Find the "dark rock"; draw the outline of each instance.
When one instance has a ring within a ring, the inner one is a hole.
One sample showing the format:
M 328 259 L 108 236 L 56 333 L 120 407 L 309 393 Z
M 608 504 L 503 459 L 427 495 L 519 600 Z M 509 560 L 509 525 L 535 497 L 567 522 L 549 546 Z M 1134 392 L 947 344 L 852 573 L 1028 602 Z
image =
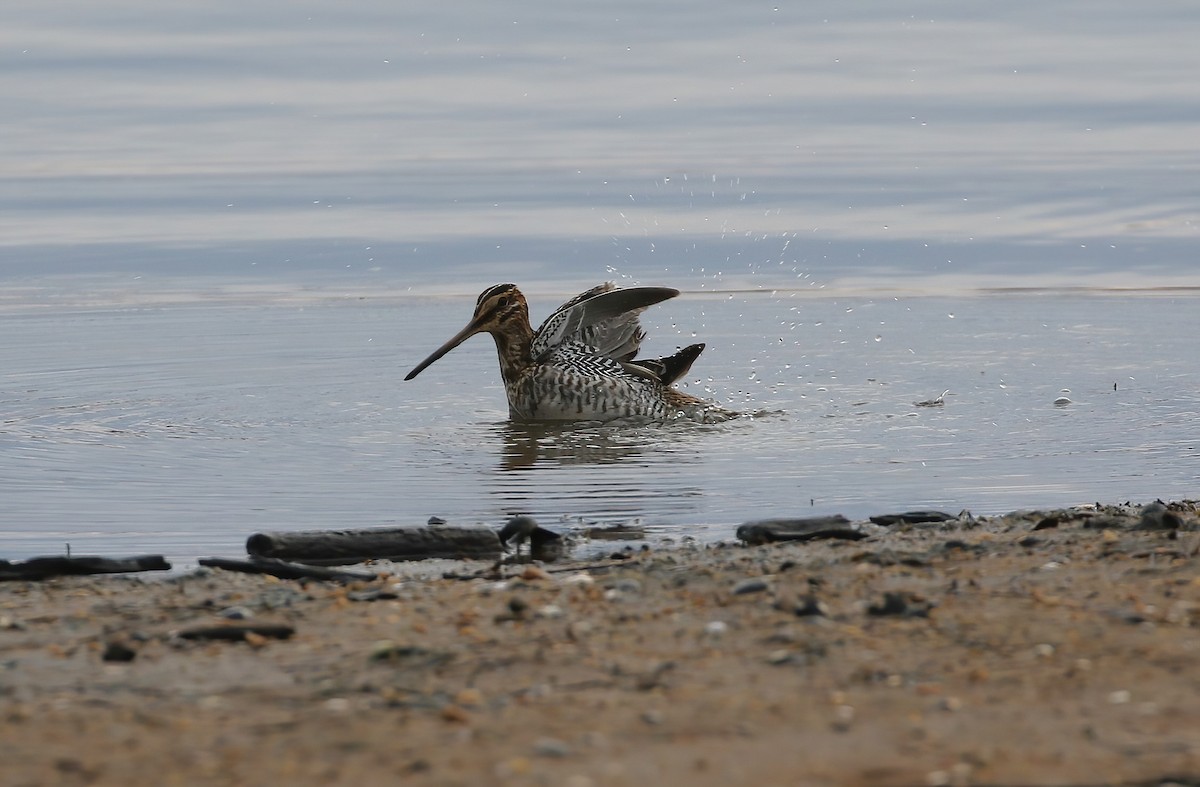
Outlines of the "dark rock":
M 351 591 L 346 594 L 347 600 L 358 602 L 371 602 L 383 600 L 396 600 L 400 596 L 392 589 L 382 588 L 374 588 L 358 591 Z
M 882 603 L 870 605 L 867 610 L 868 615 L 877 616 L 928 617 L 932 604 L 912 594 L 897 592 L 885 592 Z
M 102 661 L 109 662 L 125 663 L 133 661 L 137 655 L 137 651 L 125 643 L 118 641 L 110 641 L 106 645 L 102 655 Z
M 756 545 L 782 541 L 805 541 L 823 539 L 837 539 L 858 540 L 866 538 L 868 534 L 855 528 L 851 522 L 842 515 L 833 516 L 789 519 L 788 518 L 759 520 L 746 523 L 737 528 L 736 537 L 747 544 Z
M 1173 512 L 1160 500 L 1147 505 L 1141 510 L 1138 529 L 1149 530 L 1178 530 L 1184 525 L 1181 518 Z
M 815 616 L 828 617 L 828 606 L 814 596 L 810 595 L 804 598 L 794 609 L 794 614 L 798 617 L 811 617 Z
M 434 668 L 442 666 L 454 660 L 455 656 L 454 652 L 430 649 L 414 645 L 400 645 L 388 642 L 377 644 L 370 656 L 371 661 L 413 668 Z
M 958 520 L 959 517 L 939 511 L 912 511 L 903 513 L 879 515 L 868 517 L 872 523 L 883 526 L 890 526 L 898 524 L 916 524 L 937 523 Z

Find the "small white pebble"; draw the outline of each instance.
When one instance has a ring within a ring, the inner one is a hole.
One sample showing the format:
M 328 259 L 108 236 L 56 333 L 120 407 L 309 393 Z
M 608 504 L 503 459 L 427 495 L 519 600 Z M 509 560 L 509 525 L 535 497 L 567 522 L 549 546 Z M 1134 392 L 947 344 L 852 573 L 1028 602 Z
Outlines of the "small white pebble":
M 327 710 L 333 712 L 343 713 L 350 710 L 350 700 L 340 697 L 335 697 L 327 700 L 323 703 L 323 707 Z
M 1040 658 L 1048 658 L 1054 655 L 1055 651 L 1055 647 L 1051 644 L 1047 643 L 1041 643 L 1037 645 L 1033 649 L 1035 655 Z
M 1056 561 L 1049 561 L 1041 566 L 1040 569 L 1043 571 L 1051 571 L 1056 570 L 1061 567 L 1062 564 Z
M 724 621 L 716 620 L 706 624 L 704 628 L 704 633 L 708 636 L 716 638 L 725 634 L 728 630 L 728 626 Z
M 553 604 L 547 604 L 536 611 L 536 617 L 547 619 L 555 619 L 563 617 L 564 613 L 563 609 L 557 605 Z
M 495 593 L 504 591 L 508 588 L 509 584 L 507 581 L 494 582 L 484 583 L 478 586 L 476 590 L 481 595 L 487 596 Z
M 591 575 L 585 572 L 577 572 L 566 577 L 562 580 L 563 584 L 572 585 L 577 585 L 587 587 L 592 585 L 596 582 Z
M 1107 698 L 1108 702 L 1115 705 L 1128 703 L 1131 699 L 1131 692 L 1127 690 L 1118 690 L 1110 693 Z

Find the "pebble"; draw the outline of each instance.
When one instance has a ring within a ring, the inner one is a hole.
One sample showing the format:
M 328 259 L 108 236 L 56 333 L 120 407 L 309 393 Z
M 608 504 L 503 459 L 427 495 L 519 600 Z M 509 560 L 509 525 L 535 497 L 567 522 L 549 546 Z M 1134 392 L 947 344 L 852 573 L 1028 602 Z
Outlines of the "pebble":
M 466 710 L 459 706 L 454 704 L 450 704 L 443 707 L 440 712 L 441 718 L 445 721 L 455 723 L 466 723 L 470 721 L 470 715 Z
M 116 641 L 110 641 L 106 646 L 102 655 L 102 660 L 106 662 L 131 662 L 137 657 L 137 651 L 122 642 Z
M 350 700 L 340 697 L 328 698 L 322 705 L 327 710 L 332 712 L 343 713 L 350 710 Z
M 894 592 L 885 592 L 882 603 L 869 605 L 866 612 L 872 616 L 928 617 L 932 606 L 929 602 L 906 593 Z
M 648 709 L 641 714 L 641 718 L 644 723 L 653 726 L 659 726 L 663 724 L 665 720 L 665 718 L 662 712 L 654 709 Z
M 583 639 L 592 631 L 593 627 L 589 621 L 572 621 L 567 627 L 566 632 L 569 639 L 574 642 L 578 642 Z
M 794 614 L 798 617 L 828 617 L 829 613 L 828 606 L 814 596 L 810 595 L 804 598 L 794 609 Z
M 1107 700 L 1110 704 L 1118 705 L 1128 703 L 1131 699 L 1131 692 L 1127 690 L 1118 690 L 1112 692 L 1108 695 Z
M 780 665 L 788 663 L 792 660 L 792 655 L 790 651 L 786 649 L 777 649 L 768 653 L 766 659 L 767 663 L 773 665 Z
M 736 583 L 732 590 L 732 595 L 743 595 L 762 592 L 768 590 L 769 586 L 768 582 L 760 578 L 752 578 L 742 580 Z
M 855 717 L 855 709 L 852 705 L 837 705 L 834 710 L 833 728 L 838 731 L 844 731 L 848 729 L 852 723 Z
M 253 612 L 248 608 L 244 606 L 232 606 L 221 610 L 218 614 L 220 617 L 231 620 L 246 620 L 253 617 Z
M 566 577 L 562 580 L 563 584 L 570 585 L 576 585 L 586 587 L 592 586 L 595 582 L 594 578 L 589 574 L 585 572 L 577 572 Z
M 956 697 L 950 696 L 940 700 L 938 707 L 942 710 L 949 712 L 958 712 L 963 706 L 962 700 Z
M 548 604 L 538 609 L 535 613 L 536 617 L 544 619 L 555 619 L 562 618 L 565 613 L 561 607 L 555 604 Z
M 550 579 L 550 574 L 543 569 L 532 565 L 525 568 L 520 577 L 524 581 L 533 581 Z
M 718 638 L 724 635 L 728 630 L 728 625 L 723 621 L 718 620 L 709 622 L 705 625 L 704 630 L 705 635 L 714 638 Z
M 571 749 L 567 743 L 559 739 L 548 737 L 544 737 L 537 740 L 534 744 L 533 750 L 538 756 L 560 758 L 570 755 Z
M 502 592 L 508 589 L 510 583 L 505 580 L 485 583 L 477 586 L 476 590 L 480 595 L 487 596 L 495 593 Z
M 627 578 L 619 581 L 612 587 L 620 593 L 629 594 L 640 594 L 642 591 L 642 585 L 637 579 Z

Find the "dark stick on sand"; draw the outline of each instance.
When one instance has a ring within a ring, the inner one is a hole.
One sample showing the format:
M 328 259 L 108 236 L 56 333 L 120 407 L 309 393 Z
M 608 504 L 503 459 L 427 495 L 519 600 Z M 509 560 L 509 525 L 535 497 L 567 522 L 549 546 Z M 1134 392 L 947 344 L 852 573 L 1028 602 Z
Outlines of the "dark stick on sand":
M 0 581 L 32 581 L 67 575 L 87 575 L 170 570 L 171 566 L 161 555 L 143 555 L 123 558 L 110 558 L 98 556 L 47 556 L 31 558 L 20 562 L 0 561 Z
M 183 639 L 196 640 L 218 640 L 241 641 L 246 639 L 248 634 L 273 639 L 289 639 L 295 632 L 294 627 L 284 624 L 256 623 L 248 624 L 227 624 L 207 626 L 198 626 L 178 631 L 175 635 Z

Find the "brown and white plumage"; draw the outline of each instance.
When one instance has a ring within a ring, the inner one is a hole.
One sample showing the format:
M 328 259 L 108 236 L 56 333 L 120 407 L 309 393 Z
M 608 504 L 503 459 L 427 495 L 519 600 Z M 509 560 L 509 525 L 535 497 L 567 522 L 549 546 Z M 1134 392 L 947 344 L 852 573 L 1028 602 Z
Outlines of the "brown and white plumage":
M 669 386 L 686 373 L 705 346 L 697 343 L 664 358 L 635 360 L 645 335 L 637 316 L 647 307 L 678 295 L 678 290 L 662 287 L 634 287 L 621 289 L 608 282 L 578 295 L 554 311 L 535 333 L 530 325 L 526 300 L 514 284 L 501 284 L 488 288 L 478 298 L 473 318 L 464 328 L 411 371 L 405 379 L 410 380 L 469 337 L 485 331 L 495 340 L 511 418 L 524 421 L 557 421 L 668 420 L 678 418 L 701 421 L 725 420 L 737 414 Z

